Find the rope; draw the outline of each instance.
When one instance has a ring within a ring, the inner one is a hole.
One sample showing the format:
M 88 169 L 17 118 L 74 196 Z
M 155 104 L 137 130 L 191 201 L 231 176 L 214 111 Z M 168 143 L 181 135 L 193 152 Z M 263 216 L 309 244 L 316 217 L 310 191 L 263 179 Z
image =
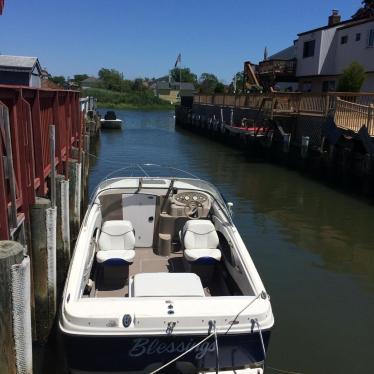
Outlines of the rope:
M 213 324 L 214 332 L 215 341 L 216 355 L 216 374 L 219 374 L 219 355 L 218 340 L 216 328 L 216 323 L 215 320 Z
M 155 370 L 150 373 L 150 374 L 154 374 L 157 373 L 165 368 L 174 362 L 178 360 L 199 346 L 213 336 L 214 336 L 215 333 L 214 332 L 210 334 L 202 340 L 189 349 L 162 366 Z
M 260 293 L 239 312 L 231 322 L 228 329 L 227 330 L 224 334 L 226 335 L 231 329 L 233 325 L 242 312 L 243 312 L 257 300 L 262 294 L 263 293 Z
M 264 356 L 264 361 L 266 358 L 266 352 L 265 348 L 262 334 L 262 329 L 261 331 L 260 325 L 257 318 L 253 320 L 256 325 L 257 323 L 257 325 L 259 332 L 261 342 Z
M 178 356 L 173 359 L 154 371 L 149 374 L 154 374 L 160 371 L 187 354 L 193 350 L 211 337 L 215 335 L 216 358 L 216 373 L 219 373 L 219 356 L 218 343 L 218 339 L 215 322 L 211 322 L 211 327 L 215 330 L 202 340 L 192 347 Z M 232 321 L 229 327 L 225 333 L 226 334 L 229 332 L 232 326 L 241 313 L 245 310 L 257 300 L 263 293 L 260 293 L 238 313 Z M 261 337 L 262 347 L 264 351 L 264 355 L 266 355 L 261 330 L 260 331 Z M 258 327 L 259 325 L 257 321 Z

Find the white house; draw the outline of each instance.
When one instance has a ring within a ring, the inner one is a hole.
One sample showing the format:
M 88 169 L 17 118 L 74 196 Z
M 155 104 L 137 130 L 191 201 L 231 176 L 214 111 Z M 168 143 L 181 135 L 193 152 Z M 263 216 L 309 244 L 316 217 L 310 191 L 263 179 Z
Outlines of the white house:
M 344 69 L 348 67 L 355 60 L 364 67 L 366 74 L 366 79 L 361 91 L 374 92 L 374 17 L 357 20 L 352 20 L 342 21 L 338 12 L 335 9 L 329 19 L 328 25 L 312 30 L 298 34 L 298 38 L 295 42 L 297 64 L 296 75 L 299 80 L 299 89 L 302 91 L 319 92 L 336 90 L 338 80 Z

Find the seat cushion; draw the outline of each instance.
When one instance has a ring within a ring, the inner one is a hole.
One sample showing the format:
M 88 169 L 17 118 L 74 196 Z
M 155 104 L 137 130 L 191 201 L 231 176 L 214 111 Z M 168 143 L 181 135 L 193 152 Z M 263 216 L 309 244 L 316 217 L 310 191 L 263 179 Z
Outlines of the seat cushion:
M 130 293 L 132 289 L 132 296 L 137 297 L 204 297 L 205 295 L 200 277 L 193 273 L 140 273 L 133 276 L 132 287 L 130 287 Z
M 192 262 L 198 262 L 202 264 L 204 263 L 206 264 L 210 264 L 221 260 L 221 251 L 217 248 L 213 248 L 215 249 L 185 249 L 184 252 L 184 256 L 187 261 Z
M 96 255 L 96 259 L 98 263 L 105 263 L 105 265 L 119 265 L 130 264 L 134 261 L 135 255 L 135 251 L 133 250 L 99 250 Z
M 114 220 L 110 221 L 106 221 L 102 226 L 98 244 L 99 244 L 99 251 L 118 250 L 133 250 L 135 246 L 135 238 L 134 234 L 133 227 L 130 221 L 120 220 Z
M 218 247 L 219 241 L 218 235 L 212 222 L 208 220 L 188 220 L 184 226 L 183 231 L 183 241 L 185 249 L 214 249 Z

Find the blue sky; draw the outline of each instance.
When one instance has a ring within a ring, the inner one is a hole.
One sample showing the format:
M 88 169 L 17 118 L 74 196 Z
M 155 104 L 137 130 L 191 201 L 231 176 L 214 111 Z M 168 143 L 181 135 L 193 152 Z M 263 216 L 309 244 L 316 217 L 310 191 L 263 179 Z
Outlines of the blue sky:
M 37 56 L 51 74 L 70 76 L 80 72 L 95 75 L 101 67 L 116 68 L 128 78 L 143 77 L 157 77 L 167 74 L 180 51 L 182 55 L 182 65 L 186 66 L 199 75 L 203 72 L 211 72 L 228 83 L 236 71 L 240 71 L 245 60 L 257 62 L 262 58 L 264 47 L 268 47 L 269 55 L 292 44 L 298 33 L 324 25 L 332 9 L 339 9 L 344 20 L 349 18 L 360 5 L 361 0 L 281 0 L 256 1 L 252 0 L 192 0 L 186 1 L 166 0 L 5 0 L 5 8 L 0 20 L 0 53 Z

